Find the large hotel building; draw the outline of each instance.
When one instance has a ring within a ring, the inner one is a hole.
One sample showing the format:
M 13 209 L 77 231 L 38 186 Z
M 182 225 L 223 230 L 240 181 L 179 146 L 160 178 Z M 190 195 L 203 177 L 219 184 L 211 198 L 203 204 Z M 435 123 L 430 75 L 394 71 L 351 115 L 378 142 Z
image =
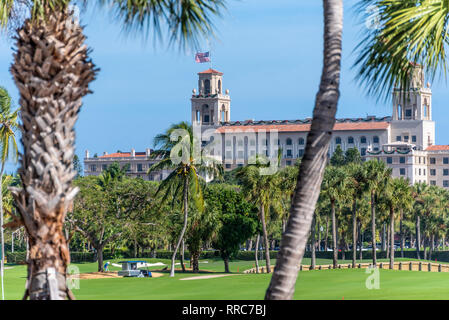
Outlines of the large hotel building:
M 337 119 L 334 129 L 329 152 L 330 157 L 339 145 L 345 151 L 350 148 L 358 148 L 364 160 L 376 158 L 380 159 L 393 169 L 393 176 L 408 178 L 411 183 L 422 182 L 449 188 L 449 145 L 435 145 L 435 123 L 432 119 L 432 92 L 429 84 L 425 85 L 422 67 L 417 66 L 412 77 L 410 91 L 405 93 L 393 92 L 392 115 L 380 118 L 374 117 Z M 282 166 L 294 164 L 296 159 L 303 155 L 308 131 L 310 130 L 311 118 L 299 120 L 243 121 L 231 121 L 231 101 L 228 89 L 223 93 L 223 73 L 212 69 L 198 73 L 198 90 L 194 89 L 191 98 L 191 123 L 200 128 L 204 147 L 214 140 L 213 155 L 222 159 L 225 170 L 231 170 L 246 163 L 257 154 L 273 155 L 278 150 L 282 151 Z M 143 152 L 137 152 L 133 149 L 129 152 L 120 152 L 93 157 L 86 151 L 84 165 L 86 175 L 98 175 L 110 164 L 116 161 L 122 165 L 129 164 L 128 175 L 135 177 L 141 177 L 147 180 L 162 180 L 168 175 L 167 171 L 157 173 L 150 176 L 146 174 L 149 167 L 158 160 L 150 158 L 151 152 L 150 148 Z

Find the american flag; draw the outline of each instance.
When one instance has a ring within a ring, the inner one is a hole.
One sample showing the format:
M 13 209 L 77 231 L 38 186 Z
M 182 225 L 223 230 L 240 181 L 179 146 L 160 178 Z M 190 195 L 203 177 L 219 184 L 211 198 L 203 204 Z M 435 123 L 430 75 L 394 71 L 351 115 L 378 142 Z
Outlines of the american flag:
M 205 52 L 203 53 L 196 53 L 195 57 L 195 61 L 198 63 L 203 63 L 212 61 L 210 59 L 210 54 L 209 52 Z

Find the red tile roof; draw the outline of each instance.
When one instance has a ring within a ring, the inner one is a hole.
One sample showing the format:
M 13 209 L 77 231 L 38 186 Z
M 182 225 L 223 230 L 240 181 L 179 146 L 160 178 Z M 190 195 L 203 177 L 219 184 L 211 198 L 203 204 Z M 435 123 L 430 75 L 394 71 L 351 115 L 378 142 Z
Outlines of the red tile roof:
M 258 130 L 278 130 L 278 132 L 305 132 L 310 131 L 311 124 L 288 124 L 284 125 L 280 124 L 274 125 L 270 125 L 243 125 L 223 126 L 217 129 L 218 133 L 233 132 L 243 132 L 251 130 L 257 131 Z M 357 122 L 355 123 L 336 123 L 334 126 L 334 131 L 375 130 L 384 130 L 388 128 L 389 124 L 388 122 Z
M 431 145 L 433 146 L 429 146 L 426 150 L 427 151 L 449 151 L 449 145 Z
M 210 69 L 212 68 L 209 69 L 202 72 L 197 73 L 200 74 L 217 74 L 222 75 L 224 74 L 214 69 Z
M 106 154 L 108 155 L 99 156 L 99 158 L 112 158 L 127 157 L 131 157 L 131 153 L 129 152 L 115 152 L 117 153 Z M 135 153 L 136 157 L 145 157 L 146 155 L 146 153 L 144 152 L 137 152 Z

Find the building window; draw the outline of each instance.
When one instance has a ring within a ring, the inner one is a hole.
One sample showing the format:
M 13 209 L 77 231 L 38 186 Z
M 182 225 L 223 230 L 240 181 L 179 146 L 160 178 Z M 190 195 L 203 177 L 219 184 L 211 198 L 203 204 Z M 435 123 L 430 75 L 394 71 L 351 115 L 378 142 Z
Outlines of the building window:
M 445 176 L 449 176 L 449 169 L 443 169 L 443 175 Z
M 305 141 L 304 138 L 299 138 L 298 143 L 300 145 L 304 145 Z
M 289 138 L 287 138 L 286 143 L 286 145 L 292 145 L 292 140 Z
M 401 136 L 397 136 L 396 139 L 396 141 L 402 141 L 402 140 Z
M 449 164 L 449 158 L 445 157 L 443 159 L 443 164 Z
M 96 165 L 91 165 L 90 167 L 90 171 L 93 172 L 97 171 L 96 170 Z
M 299 149 L 298 153 L 298 157 L 302 157 L 304 154 L 304 149 Z
M 373 143 L 379 143 L 379 137 L 378 136 L 374 136 L 373 139 Z
M 406 109 L 405 111 L 405 115 L 407 118 L 411 118 L 412 114 L 412 110 L 410 109 Z
M 423 169 L 423 174 L 425 177 L 426 173 L 426 169 Z
M 291 161 L 286 161 L 286 165 L 290 166 L 291 165 Z
M 277 145 L 280 146 L 280 139 L 277 139 Z
M 208 123 L 210 118 L 209 115 L 205 115 L 204 118 L 204 122 L 207 123 Z
M 412 137 L 412 142 L 416 142 L 417 140 L 416 136 L 414 134 Z
M 400 175 L 405 175 L 405 168 L 400 168 Z
M 292 151 L 293 150 L 289 149 L 287 151 L 287 157 L 291 158 L 292 156 Z
M 405 157 L 400 157 L 400 163 L 403 164 L 405 163 Z
M 143 165 L 141 164 L 137 164 L 137 170 L 138 172 L 142 172 L 143 170 Z
M 444 180 L 443 183 L 443 187 L 449 187 L 449 180 Z
M 409 140 L 409 136 L 404 136 L 404 142 L 408 142 Z
M 430 160 L 430 164 L 436 164 L 436 158 L 431 157 Z
M 387 162 L 388 164 L 392 164 L 392 157 L 387 157 Z
M 231 168 L 231 164 L 226 164 L 226 169 L 230 169 Z
M 366 154 L 366 148 L 361 148 L 361 156 L 365 156 Z
M 232 143 L 231 140 L 226 140 L 226 146 L 229 146 L 227 147 L 231 146 Z
M 430 183 L 430 185 L 434 185 L 435 186 L 436 185 L 436 181 L 435 180 L 431 180 Z
M 367 142 L 367 141 L 366 137 L 362 136 L 360 141 L 361 141 L 362 144 L 366 144 Z
M 348 144 L 354 144 L 354 138 L 353 137 L 349 137 L 348 140 Z
M 104 164 L 102 166 L 102 171 L 103 171 L 107 170 L 107 166 L 108 165 Z
M 434 169 L 430 169 L 430 174 L 431 176 L 435 176 L 436 174 L 436 170 Z
M 336 144 L 340 145 L 341 143 L 341 138 L 340 137 L 336 137 L 335 142 Z
M 421 175 L 421 169 L 419 169 L 419 175 Z

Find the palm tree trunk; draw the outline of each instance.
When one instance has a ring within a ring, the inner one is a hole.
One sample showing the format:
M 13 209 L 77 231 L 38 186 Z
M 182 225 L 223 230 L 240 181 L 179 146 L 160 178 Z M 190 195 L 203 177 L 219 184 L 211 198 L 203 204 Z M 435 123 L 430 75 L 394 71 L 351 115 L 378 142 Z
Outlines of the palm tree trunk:
M 361 223 L 359 220 L 359 233 L 358 231 L 359 235 L 359 260 L 362 260 L 363 258 L 363 250 L 362 252 L 363 246 L 362 232 L 361 227 Z
M 316 99 L 311 128 L 307 138 L 306 150 L 301 163 L 298 177 L 286 230 L 283 235 L 274 273 L 264 299 L 293 299 L 294 289 L 305 247 L 320 190 L 327 159 L 327 154 L 334 125 L 339 95 L 342 41 L 343 17 L 343 0 L 323 0 L 324 30 L 324 50 L 323 67 L 320 86 Z
M 401 254 L 401 258 L 405 257 L 404 256 L 404 255 L 405 237 L 403 229 L 403 209 L 401 209 L 400 212 L 400 238 Z
M 184 222 L 182 230 L 178 240 L 174 251 L 172 256 L 171 263 L 170 277 L 174 277 L 175 271 L 175 261 L 177 252 L 180 246 L 183 239 L 184 239 L 184 235 L 187 227 L 188 219 L 188 192 L 189 180 L 188 176 L 186 176 L 184 182 L 183 198 L 184 214 Z
M 332 238 L 333 258 L 333 269 L 337 268 L 338 260 L 338 256 L 337 237 L 337 230 L 336 221 L 335 206 L 335 202 L 331 200 L 331 210 L 332 230 Z
M 389 259 L 390 257 L 390 224 L 388 224 L 388 229 L 386 235 L 387 233 L 387 254 L 386 258 Z
M 375 197 L 374 192 L 371 192 L 371 223 L 372 243 L 372 252 L 373 266 L 376 266 L 377 264 L 376 253 L 376 237 L 375 218 Z
M 312 270 L 315 269 L 316 263 L 316 256 L 315 237 L 316 232 L 315 228 L 316 220 L 316 216 L 315 214 L 312 221 L 311 234 L 312 251 L 311 254 L 311 268 Z
M 352 268 L 355 268 L 356 264 L 357 246 L 357 223 L 356 212 L 357 204 L 355 199 L 354 198 L 353 205 L 352 221 L 353 223 L 353 247 L 352 264 Z
M 183 274 L 184 273 L 186 272 L 186 271 L 184 263 L 185 246 L 185 241 L 186 240 L 182 239 L 181 252 L 180 258 L 180 262 Z
M 266 267 L 267 273 L 271 273 L 270 259 L 269 244 L 267 231 L 266 227 L 265 214 L 265 210 L 264 205 L 261 205 L 260 212 L 260 217 L 262 225 L 264 241 L 265 245 L 265 251 Z
M 328 247 L 329 230 L 329 216 L 330 215 L 326 214 L 326 227 L 325 240 L 324 249 L 327 253 Z
M 394 212 L 393 208 L 390 208 L 390 269 L 393 270 L 394 268 Z
M 381 249 L 382 251 L 386 251 L 387 247 L 386 242 L 387 242 L 386 229 L 385 222 L 383 222 L 382 224 L 382 228 L 381 243 L 382 241 L 381 245 Z
M 88 86 L 95 77 L 96 70 L 88 57 L 88 49 L 84 44 L 83 28 L 68 14 L 67 10 L 57 6 L 53 11 L 47 7 L 44 10 L 45 19 L 27 19 L 17 33 L 16 51 L 11 71 L 20 93 L 21 118 L 22 122 L 21 128 L 23 148 L 19 173 L 24 188 L 11 190 L 23 222 L 29 235 L 30 257 L 28 263 L 29 277 L 24 298 L 28 297 L 33 300 L 46 300 L 74 298 L 66 284 L 66 271 L 70 256 L 63 230 L 64 219 L 67 211 L 71 207 L 78 189 L 72 187 L 71 182 L 77 173 L 73 169 L 73 160 L 75 135 L 74 128 L 82 102 L 82 97 L 90 92 Z
M 258 254 L 259 246 L 260 236 L 258 232 L 256 239 L 255 250 L 255 259 L 256 269 L 256 273 L 259 273 L 259 267 Z
M 3 162 L 1 167 L 0 176 L 0 227 L 1 249 L 1 255 L 0 270 L 1 286 L 1 290 L 2 300 L 4 300 L 5 299 L 4 294 L 4 268 L 5 256 L 4 249 L 5 251 L 4 240 L 4 231 L 3 224 L 4 226 L 3 211 L 3 201 L 2 197 L 3 193 L 2 186 L 3 180 L 3 176 L 5 163 Z
M 416 216 L 416 243 L 417 255 L 417 259 L 420 259 L 420 245 L 421 241 L 420 226 L 420 217 L 418 213 Z

